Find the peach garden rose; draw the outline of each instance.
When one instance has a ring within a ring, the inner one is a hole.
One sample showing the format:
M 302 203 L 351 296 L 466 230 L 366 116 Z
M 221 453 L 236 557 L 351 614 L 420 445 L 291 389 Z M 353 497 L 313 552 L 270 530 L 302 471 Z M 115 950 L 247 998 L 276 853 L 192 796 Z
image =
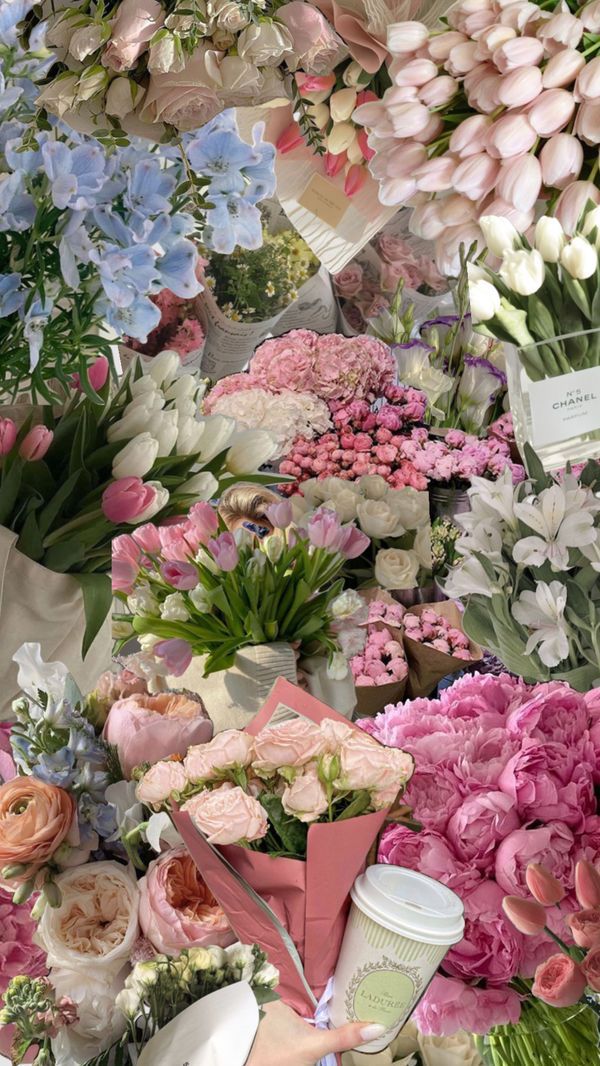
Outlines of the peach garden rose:
M 135 693 L 112 704 L 104 730 L 104 739 L 110 744 L 116 746 L 124 775 L 129 780 L 135 766 L 143 762 L 154 763 L 171 755 L 185 753 L 190 745 L 204 743 L 212 737 L 213 727 L 202 701 L 179 693 L 165 692 L 153 696 Z

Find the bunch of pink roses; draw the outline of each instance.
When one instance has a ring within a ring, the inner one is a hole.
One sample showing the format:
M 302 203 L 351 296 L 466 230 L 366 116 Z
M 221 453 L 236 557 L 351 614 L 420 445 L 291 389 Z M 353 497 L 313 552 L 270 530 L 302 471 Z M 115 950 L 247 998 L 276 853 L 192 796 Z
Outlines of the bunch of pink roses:
M 415 428 L 401 440 L 399 448 L 399 460 L 409 462 L 425 482 L 424 488 L 430 482 L 458 485 L 468 484 L 473 477 L 486 477 L 494 481 L 506 468 L 510 469 L 515 483 L 522 481 L 526 474 L 522 465 L 512 462 L 509 444 L 496 438 L 482 439 L 457 429 L 452 429 L 441 439 L 430 436 L 430 432 L 424 428 Z
M 593 1 L 571 11 L 568 5 L 533 3 L 526 7 L 486 0 L 475 8 L 468 0 L 456 4 L 433 33 L 421 22 L 398 23 L 391 31 L 387 42 L 393 58 L 388 70 L 393 83 L 380 101 L 365 104 L 356 111 L 353 119 L 370 129 L 368 143 L 375 153 L 369 168 L 380 183 L 380 199 L 387 204 L 407 203 L 417 192 L 424 195 L 413 216 L 413 225 L 422 236 L 435 239 L 438 265 L 443 273 L 457 273 L 459 246 L 481 238 L 477 219 L 486 214 L 506 216 L 523 232 L 532 224 L 535 202 L 541 197 L 556 200 L 558 217 L 577 217 L 588 199 L 600 200 L 594 179 L 600 128 L 597 105 L 600 92 L 600 59 L 597 54 L 600 26 L 597 6 Z
M 547 936 L 524 937 L 508 921 L 501 906 L 505 894 L 525 897 L 527 864 L 543 860 L 567 891 L 559 906 L 547 913 L 550 929 L 561 932 L 564 917 L 578 908 L 573 891 L 576 863 L 583 858 L 595 863 L 600 857 L 600 823 L 594 791 L 600 747 L 599 702 L 594 692 L 584 696 L 559 681 L 531 686 L 509 675 L 494 676 L 474 674 L 458 680 L 435 700 L 418 699 L 389 707 L 377 717 L 361 721 L 362 728 L 385 744 L 395 744 L 413 754 L 417 767 L 404 799 L 423 828 L 417 833 L 400 824 L 387 827 L 379 846 L 379 861 L 409 867 L 442 881 L 459 894 L 465 905 L 466 925 L 464 940 L 450 951 L 415 1017 L 422 1032 L 446 1035 L 462 1027 L 481 1034 L 496 1026 L 519 1021 L 521 980 L 533 977 L 536 967 L 554 951 Z
M 402 622 L 406 636 L 426 646 L 430 646 L 442 652 L 464 660 L 471 661 L 471 655 L 469 649 L 469 638 L 459 629 L 452 626 L 450 621 L 432 608 L 427 608 L 419 615 L 408 612 L 405 613 Z
M 155 356 L 164 350 L 175 351 L 184 364 L 192 354 L 197 355 L 201 352 L 205 339 L 204 329 L 195 312 L 193 301 L 179 297 L 169 289 L 164 289 L 156 295 L 150 298 L 160 311 L 161 318 L 158 326 L 150 332 L 145 343 L 129 338 L 125 341 L 128 346 L 146 356 Z
M 356 400 L 372 400 L 384 394 L 385 388 L 393 384 L 396 374 L 396 362 L 388 346 L 373 337 L 363 336 L 348 338 L 338 334 L 319 334 L 311 330 L 295 329 L 280 337 L 266 340 L 256 349 L 247 373 L 232 375 L 221 380 L 204 401 L 204 409 L 209 414 L 216 400 L 225 394 L 243 389 L 262 388 L 275 393 L 287 390 L 313 394 L 327 402 L 334 401 L 346 403 Z
M 405 785 L 413 771 L 413 758 L 396 748 L 386 748 L 345 723 L 326 718 L 318 725 L 300 717 L 262 730 L 254 736 L 240 730 L 227 730 L 218 734 L 209 743 L 190 747 L 183 763 L 158 762 L 145 773 L 137 787 L 137 799 L 155 807 L 182 800 L 183 807 L 211 844 L 237 844 L 279 855 L 303 859 L 306 855 L 308 825 L 364 814 L 388 807 Z
M 352 657 L 350 663 L 355 683 L 359 687 L 384 685 L 404 680 L 408 675 L 408 665 L 404 656 L 402 641 L 395 640 L 387 627 L 377 628 L 369 626 L 365 646 L 362 652 Z

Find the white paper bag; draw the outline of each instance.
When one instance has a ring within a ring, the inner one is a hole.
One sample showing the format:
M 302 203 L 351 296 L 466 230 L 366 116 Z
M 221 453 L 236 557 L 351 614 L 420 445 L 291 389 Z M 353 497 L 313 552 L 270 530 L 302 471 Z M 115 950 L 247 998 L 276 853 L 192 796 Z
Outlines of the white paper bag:
M 139 1057 L 137 1066 L 244 1066 L 250 1053 L 259 1023 L 259 1011 L 255 995 L 247 982 L 240 982 L 218 990 L 194 1003 L 164 1027 L 148 1043 Z

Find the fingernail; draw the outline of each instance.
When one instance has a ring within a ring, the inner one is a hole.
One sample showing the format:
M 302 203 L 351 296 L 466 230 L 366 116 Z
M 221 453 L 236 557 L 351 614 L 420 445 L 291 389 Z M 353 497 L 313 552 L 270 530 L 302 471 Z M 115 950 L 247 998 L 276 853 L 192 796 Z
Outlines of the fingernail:
M 371 1024 L 360 1030 L 360 1036 L 363 1041 L 367 1042 L 371 1040 L 374 1040 L 382 1036 L 386 1032 L 387 1026 L 380 1024 Z

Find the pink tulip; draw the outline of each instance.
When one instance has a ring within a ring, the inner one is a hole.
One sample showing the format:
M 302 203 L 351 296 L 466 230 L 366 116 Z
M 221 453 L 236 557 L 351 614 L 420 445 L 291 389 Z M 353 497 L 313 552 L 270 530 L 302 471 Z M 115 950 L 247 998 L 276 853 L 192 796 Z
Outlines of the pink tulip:
M 600 203 L 600 191 L 592 181 L 576 181 L 566 187 L 558 199 L 555 210 L 555 214 L 567 234 L 572 235 L 576 230 L 578 222 L 588 200 L 592 200 L 596 204 Z M 580 900 L 582 907 L 586 905 Z
M 497 92 L 498 101 L 510 109 L 523 106 L 530 103 L 539 96 L 542 90 L 542 74 L 538 66 L 529 68 L 518 68 L 503 76 Z
M 494 113 L 498 106 L 498 91 L 501 85 L 502 80 L 500 75 L 492 75 L 484 78 L 468 95 L 468 101 L 471 107 L 478 109 L 485 115 Z
M 207 502 L 200 502 L 193 505 L 189 513 L 189 519 L 200 542 L 206 545 L 210 539 L 217 533 L 219 523 L 217 514 L 214 508 Z
M 469 94 L 488 77 L 497 75 L 498 71 L 492 63 L 488 61 L 482 61 L 467 74 L 463 80 L 463 86 L 466 93 Z
M 304 140 L 300 128 L 296 122 L 292 122 L 280 135 L 276 143 L 276 148 L 279 153 L 283 155 L 293 150 L 304 143 Z
M 418 96 L 419 101 L 429 107 L 437 107 L 444 106 L 452 100 L 458 90 L 458 82 L 453 78 L 447 75 L 443 75 L 433 79 L 429 82 L 425 84 L 419 89 Z
M 368 135 L 366 129 L 359 129 L 356 133 L 357 141 L 361 151 L 365 160 L 369 161 L 374 157 L 375 153 L 374 149 L 370 148 L 368 144 Z
M 579 176 L 583 162 L 584 155 L 582 146 L 577 137 L 566 133 L 558 133 L 545 142 L 539 155 L 542 171 L 543 183 L 552 188 L 563 189 Z
M 587 4 L 581 9 L 580 16 L 580 20 L 585 29 L 589 32 L 595 34 L 600 33 L 600 0 L 594 0 L 594 2 Z
M 481 60 L 487 60 L 491 58 L 495 50 L 508 41 L 516 37 L 516 31 L 512 27 L 500 25 L 496 23 L 483 30 L 479 35 L 477 41 L 477 54 Z
M 386 105 L 381 101 L 374 103 L 369 103 L 359 106 L 353 113 L 352 118 L 353 122 L 359 125 L 367 127 L 374 132 L 377 136 L 388 139 L 394 137 L 394 130 L 392 125 L 391 118 L 388 114 Z
M 520 933 L 526 936 L 536 936 L 543 932 L 546 924 L 546 910 L 538 901 L 515 896 L 505 896 L 502 903 L 503 910 L 510 921 Z
M 445 65 L 448 73 L 454 76 L 460 76 L 466 74 L 478 65 L 479 61 L 476 54 L 477 48 L 477 41 L 466 41 L 468 42 L 455 45 L 451 50 Z
M 334 87 L 336 80 L 335 75 L 331 74 L 318 76 L 306 74 L 298 72 L 295 77 L 299 89 L 300 89 L 302 96 L 307 96 L 315 93 L 330 92 Z
M 153 654 L 157 656 L 163 660 L 170 674 L 177 676 L 181 676 L 187 669 L 191 663 L 193 656 L 192 647 L 187 641 L 181 638 L 173 638 L 160 641 L 155 644 L 153 648 Z
M 207 546 L 217 566 L 225 572 L 229 572 L 235 569 L 239 560 L 239 555 L 237 545 L 234 537 L 232 533 L 226 532 L 209 541 Z
M 526 869 L 526 882 L 529 890 L 537 901 L 545 907 L 553 906 L 561 902 L 567 893 L 561 882 L 541 863 L 529 863 Z
M 156 495 L 156 491 L 151 485 L 147 485 L 139 477 L 125 477 L 112 482 L 104 491 L 101 505 L 104 515 L 108 520 L 117 524 L 130 521 L 143 513 L 152 503 Z
M 586 979 L 578 964 L 565 954 L 558 954 L 552 956 L 544 962 L 536 969 L 534 982 L 531 990 L 533 995 L 556 1008 L 573 1006 L 578 1003 L 586 988 Z
M 545 89 L 564 87 L 572 83 L 580 72 L 586 65 L 586 61 L 582 53 L 572 48 L 566 48 L 551 57 L 544 70 L 542 77 L 543 85 Z
M 504 74 L 520 67 L 536 66 L 542 60 L 544 53 L 544 45 L 535 37 L 517 37 L 503 43 L 494 52 L 492 58 L 499 71 Z
M 589 145 L 595 145 L 600 143 L 600 102 L 596 103 L 586 102 L 579 106 L 574 127 L 575 134 L 582 140 Z
M 542 23 L 537 32 L 548 54 L 556 54 L 564 47 L 576 48 L 582 38 L 584 29 L 583 24 L 579 18 L 566 11 L 561 11 Z
M 293 510 L 291 501 L 282 499 L 281 501 L 270 505 L 266 510 L 266 516 L 274 528 L 281 529 L 287 529 L 291 524 L 293 520 Z
M 451 30 L 435 36 L 430 39 L 427 44 L 428 53 L 434 61 L 441 63 L 445 62 L 448 58 L 452 49 L 458 45 L 467 42 L 467 38 L 462 32 Z
M 429 123 L 431 117 L 428 109 L 423 105 L 417 102 L 405 102 L 387 109 L 396 138 L 411 138 L 425 130 Z
M 417 169 L 414 173 L 418 190 L 426 192 L 434 192 L 443 191 L 452 187 L 453 183 L 453 177 L 456 167 L 456 162 L 450 155 L 436 157 L 429 160 Z
M 476 201 L 483 199 L 494 187 L 499 170 L 499 163 L 484 152 L 478 155 L 472 156 L 462 161 L 456 168 L 453 179 L 453 185 L 456 191 L 470 199 Z
M 138 544 L 141 550 L 150 555 L 155 555 L 160 553 L 161 549 L 161 544 L 159 532 L 157 527 L 151 523 L 147 523 L 139 526 L 133 531 L 131 535 L 136 544 Z M 181 516 L 177 516 L 181 522 Z
M 370 538 L 360 530 L 353 523 L 342 527 L 338 550 L 349 560 L 357 558 L 365 552 L 370 543 Z
M 415 58 L 407 62 L 403 59 L 394 60 L 389 67 L 389 75 L 394 85 L 399 87 L 408 86 L 422 86 L 438 76 L 438 69 L 436 65 L 432 60 L 425 58 Z
M 424 204 L 419 205 L 415 208 L 411 217 L 411 231 L 416 235 L 426 240 L 432 240 L 436 238 L 443 232 L 446 227 L 441 215 L 441 206 L 444 201 L 434 200 L 428 200 Z
M 477 216 L 477 210 L 473 202 L 457 193 L 446 197 L 438 201 L 439 215 L 444 226 L 452 227 L 461 226 L 473 222 Z
M 586 101 L 590 100 L 595 102 L 600 96 L 600 57 L 597 56 L 584 65 L 577 77 L 575 88 L 575 99 L 579 101 Z
M 578 902 L 582 908 L 587 909 L 600 907 L 600 874 L 594 865 L 586 860 L 581 860 L 577 862 L 575 872 L 575 890 Z
M 110 367 L 107 357 L 100 355 L 88 369 L 88 379 L 92 388 L 97 392 L 102 388 L 107 379 Z M 73 386 L 79 390 L 81 389 L 80 378 L 79 374 L 75 372 L 72 376 Z
M 422 131 L 414 135 L 414 140 L 419 143 L 428 144 L 436 138 L 443 130 L 443 121 L 436 114 L 432 114 L 429 121 Z
M 539 19 L 540 11 L 538 4 L 527 2 L 527 0 L 521 0 L 521 2 L 511 3 L 503 7 L 499 15 L 498 20 L 502 25 L 511 27 L 519 33 L 523 33 L 526 27 L 530 21 Z
M 379 98 L 376 93 L 370 90 L 362 90 L 357 93 L 356 102 L 356 107 L 366 103 L 377 101 Z
M 36 425 L 30 430 L 23 439 L 19 447 L 19 454 L 21 458 L 27 461 L 39 461 L 45 456 L 52 442 L 54 434 L 51 430 L 41 425 Z
M 536 140 L 536 131 L 532 128 L 527 116 L 520 114 L 509 114 L 500 117 L 493 125 L 489 131 L 486 149 L 489 155 L 498 159 L 508 158 L 524 154 L 532 148 Z
M 533 222 L 534 211 L 523 212 L 506 201 L 498 197 L 486 205 L 485 209 L 485 213 L 491 215 L 505 218 L 512 223 L 515 228 L 522 233 L 526 232 Z
M 482 152 L 485 148 L 492 121 L 487 115 L 473 115 L 458 125 L 451 135 L 449 142 L 450 151 L 464 158 Z
M 345 167 L 347 160 L 347 154 L 345 151 L 335 155 L 329 152 L 326 152 L 324 158 L 325 171 L 328 177 L 334 177 Z M 364 130 L 360 131 L 364 134 Z
M 368 170 L 361 164 L 353 164 L 349 169 L 346 175 L 344 183 L 344 192 L 346 196 L 351 197 L 355 195 L 363 188 L 368 176 Z
M 487 28 L 494 25 L 496 16 L 494 11 L 491 9 L 484 9 L 474 12 L 465 19 L 463 26 L 464 32 L 470 36 L 478 39 L 480 34 Z
M 113 592 L 120 591 L 128 595 L 132 592 L 141 564 L 141 551 L 138 545 L 131 536 L 125 534 L 112 539 L 111 580 Z
M 510 159 L 502 165 L 496 187 L 497 195 L 522 212 L 529 212 L 538 199 L 542 183 L 542 169 L 538 160 L 534 155 L 527 153 L 522 156 Z
M 179 591 L 187 591 L 196 587 L 198 583 L 198 571 L 194 565 L 186 562 L 169 560 L 163 563 L 160 569 L 161 575 L 166 583 Z
M 17 427 L 15 422 L 9 418 L 0 418 L 0 455 L 6 455 L 13 449 L 17 436 Z
M 558 132 L 566 126 L 570 120 L 575 109 L 575 100 L 571 93 L 563 89 L 552 89 L 541 93 L 528 112 L 529 123 L 538 135 L 548 137 Z
M 457 277 L 460 271 L 460 248 L 462 243 L 467 249 L 475 241 L 479 251 L 483 249 L 484 243 L 480 227 L 475 222 L 447 229 L 436 239 L 436 261 L 438 269 L 444 276 Z

